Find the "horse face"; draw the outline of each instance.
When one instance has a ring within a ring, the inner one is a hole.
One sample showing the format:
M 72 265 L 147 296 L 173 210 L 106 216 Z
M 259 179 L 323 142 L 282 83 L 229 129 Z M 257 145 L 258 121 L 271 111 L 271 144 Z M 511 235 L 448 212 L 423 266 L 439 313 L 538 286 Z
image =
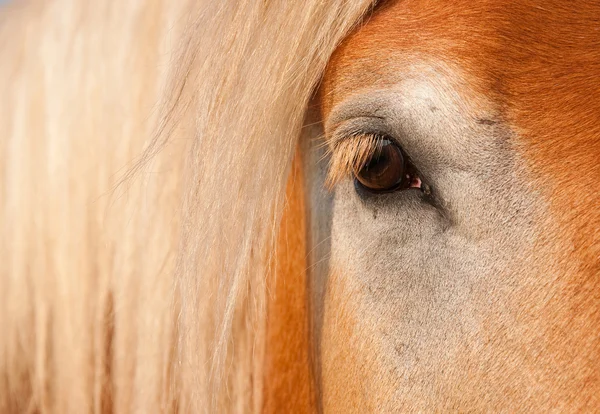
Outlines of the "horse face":
M 376 146 L 360 162 L 371 167 L 371 176 L 361 182 L 361 164 L 337 182 L 330 198 L 318 190 L 324 183 L 324 170 L 308 176 L 315 270 L 311 278 L 322 407 L 342 412 L 372 410 L 380 412 L 444 409 L 483 410 L 492 408 L 507 410 L 590 407 L 600 405 L 599 359 L 600 353 L 598 284 L 600 231 L 600 34 L 596 20 L 600 7 L 592 2 L 565 5 L 557 1 L 432 2 L 417 0 L 387 2 L 340 46 L 331 60 L 318 96 L 331 159 L 342 160 L 331 168 L 343 169 L 343 162 L 361 157 L 352 153 L 367 141 Z M 398 158 L 381 156 L 384 142 L 401 150 L 409 182 L 375 191 L 369 186 L 373 171 L 386 175 Z

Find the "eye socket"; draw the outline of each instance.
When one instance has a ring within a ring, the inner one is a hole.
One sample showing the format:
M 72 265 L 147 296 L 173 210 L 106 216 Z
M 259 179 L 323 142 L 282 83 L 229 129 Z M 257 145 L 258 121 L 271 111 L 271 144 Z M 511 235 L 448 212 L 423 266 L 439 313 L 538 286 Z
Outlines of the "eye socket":
M 372 192 L 379 193 L 390 192 L 413 187 L 420 188 L 421 184 L 420 179 L 414 174 L 414 170 L 400 147 L 394 141 L 384 138 L 377 141 L 377 147 L 371 156 L 368 158 L 359 171 L 355 172 L 355 179 L 365 189 Z

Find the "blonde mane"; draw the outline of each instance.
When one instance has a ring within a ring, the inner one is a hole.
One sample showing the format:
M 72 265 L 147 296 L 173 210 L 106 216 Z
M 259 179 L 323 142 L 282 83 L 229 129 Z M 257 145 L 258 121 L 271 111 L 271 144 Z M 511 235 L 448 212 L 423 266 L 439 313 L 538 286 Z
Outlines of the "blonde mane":
M 261 410 L 263 328 L 266 275 L 284 201 L 285 184 L 309 99 L 335 47 L 371 6 L 372 1 L 317 0 L 115 1 L 92 2 L 67 0 L 41 2 L 18 0 L 0 13 L 0 227 L 0 412 L 58 413 L 107 412 L 244 412 Z

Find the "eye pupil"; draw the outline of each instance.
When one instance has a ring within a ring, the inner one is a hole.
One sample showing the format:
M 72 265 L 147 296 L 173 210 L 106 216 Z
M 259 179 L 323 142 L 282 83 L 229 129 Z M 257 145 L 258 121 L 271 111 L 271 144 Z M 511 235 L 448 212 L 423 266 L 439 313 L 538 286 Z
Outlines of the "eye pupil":
M 383 192 L 392 191 L 401 187 L 408 177 L 406 171 L 405 158 L 399 146 L 387 139 L 383 139 L 378 142 L 375 152 L 356 175 L 356 179 L 362 186 L 371 191 L 378 192 Z

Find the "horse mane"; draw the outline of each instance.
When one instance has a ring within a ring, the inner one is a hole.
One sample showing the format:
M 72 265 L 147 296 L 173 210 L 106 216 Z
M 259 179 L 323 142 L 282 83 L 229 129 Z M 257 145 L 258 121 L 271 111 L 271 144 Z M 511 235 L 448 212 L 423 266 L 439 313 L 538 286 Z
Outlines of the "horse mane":
M 371 7 L 372 1 L 310 0 L 297 2 L 264 0 L 172 1 L 37 2 L 18 0 L 0 13 L 0 89 L 3 95 L 0 104 L 0 327 L 0 412 L 220 412 L 261 410 L 261 354 L 264 329 L 265 278 L 272 258 L 284 198 L 286 181 L 310 96 L 337 44 Z

